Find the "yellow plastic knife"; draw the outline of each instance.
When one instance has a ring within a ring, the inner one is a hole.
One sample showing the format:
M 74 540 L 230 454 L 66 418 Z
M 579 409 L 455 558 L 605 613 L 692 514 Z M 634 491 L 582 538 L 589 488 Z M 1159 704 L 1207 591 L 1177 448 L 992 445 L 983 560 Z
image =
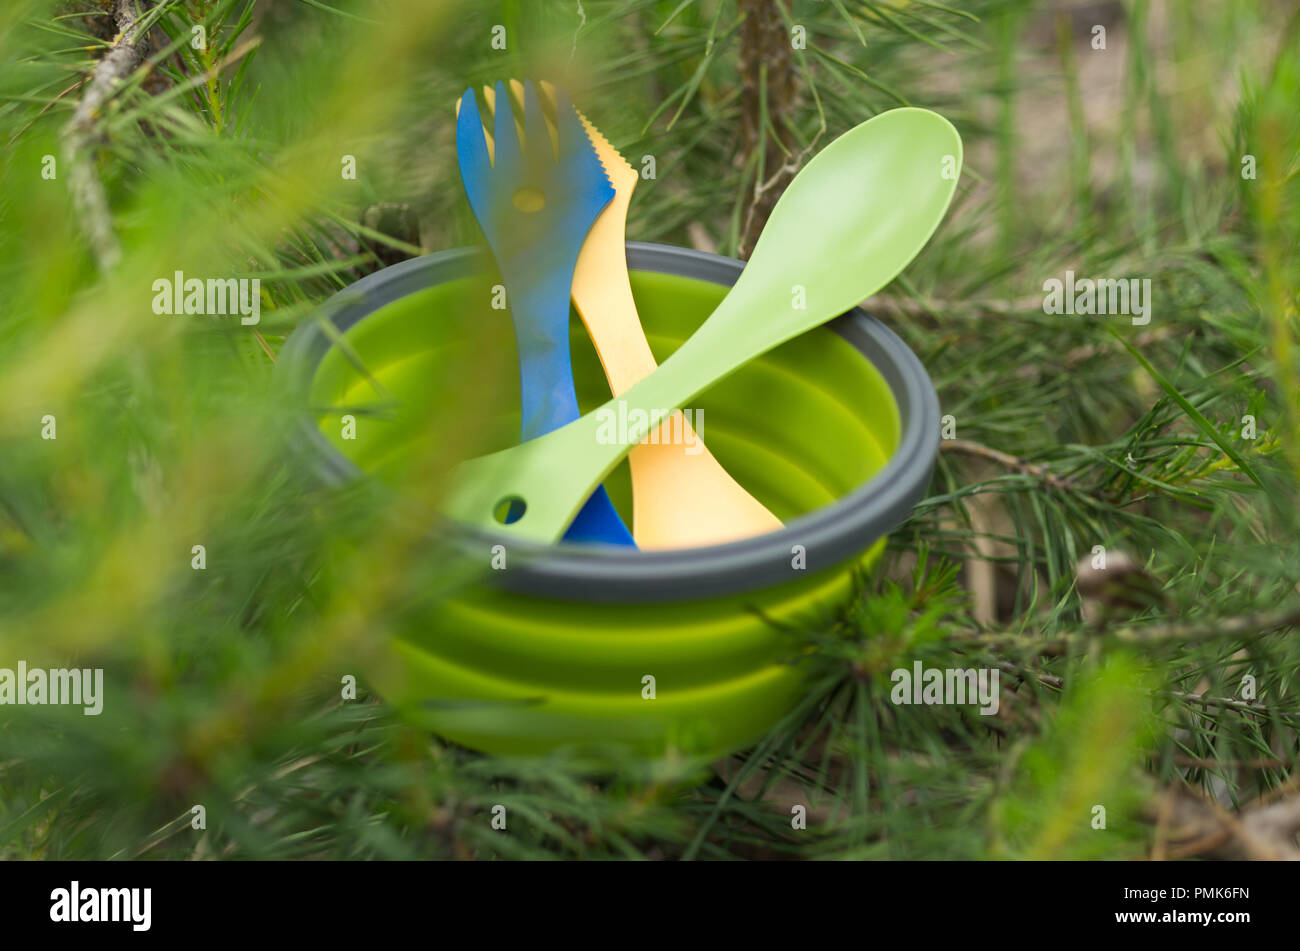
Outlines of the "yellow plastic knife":
M 628 455 L 633 493 L 633 537 L 641 549 L 684 548 L 723 543 L 779 529 L 782 523 L 727 473 L 678 411 L 662 423 L 658 432 Z M 628 275 L 625 245 L 626 217 L 639 174 L 579 110 L 580 115 L 616 193 L 591 229 L 579 255 L 571 296 L 595 346 L 615 398 L 623 393 L 658 367 L 639 320 Z

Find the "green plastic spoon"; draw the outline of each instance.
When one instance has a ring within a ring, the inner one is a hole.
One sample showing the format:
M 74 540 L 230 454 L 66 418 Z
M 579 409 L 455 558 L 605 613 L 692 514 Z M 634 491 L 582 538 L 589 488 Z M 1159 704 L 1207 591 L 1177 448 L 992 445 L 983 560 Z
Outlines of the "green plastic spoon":
M 840 136 L 813 158 L 789 185 L 777 203 L 738 282 L 700 328 L 668 360 L 619 398 L 552 432 L 503 451 L 468 461 L 457 467 L 453 489 L 442 508 L 458 521 L 514 538 L 544 543 L 558 541 L 589 494 L 634 446 L 672 412 L 756 356 L 847 311 L 885 286 L 913 260 L 938 226 L 954 194 L 962 157 L 961 137 L 946 119 L 926 109 L 902 108 L 880 114 Z M 522 502 L 523 515 L 505 525 L 496 516 L 508 507 L 517 512 Z

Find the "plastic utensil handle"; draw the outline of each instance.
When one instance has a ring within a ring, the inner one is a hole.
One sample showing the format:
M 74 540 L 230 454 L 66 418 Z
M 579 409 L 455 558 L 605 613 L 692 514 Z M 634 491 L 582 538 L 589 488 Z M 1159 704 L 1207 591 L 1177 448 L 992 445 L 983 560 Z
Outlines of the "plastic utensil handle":
M 569 333 L 569 276 L 573 271 L 576 258 L 527 281 L 512 280 L 510 274 L 505 277 L 508 303 L 514 324 L 521 378 L 521 439 L 528 440 L 543 435 L 578 418 L 580 414 L 572 372 Z
M 571 260 L 559 262 L 544 274 L 522 282 L 524 290 L 509 297 L 509 303 L 515 327 L 521 377 L 521 437 L 529 441 L 580 418 L 572 372 L 569 338 L 569 298 L 572 273 L 577 260 L 575 254 Z M 574 542 L 600 542 L 632 547 L 635 541 L 615 509 L 604 487 L 598 485 L 579 511 L 564 537 Z M 512 506 L 512 515 L 518 515 L 518 509 Z

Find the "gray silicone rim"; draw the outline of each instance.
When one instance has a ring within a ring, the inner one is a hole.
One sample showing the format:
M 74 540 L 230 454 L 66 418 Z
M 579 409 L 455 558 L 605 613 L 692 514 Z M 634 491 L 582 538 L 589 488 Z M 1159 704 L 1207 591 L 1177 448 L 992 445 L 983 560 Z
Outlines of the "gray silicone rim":
M 487 572 L 487 582 L 517 593 L 565 601 L 599 603 L 662 603 L 724 597 L 776 585 L 841 565 L 861 554 L 905 520 L 928 486 L 939 439 L 939 404 L 932 382 L 918 358 L 890 329 L 858 307 L 826 325 L 862 353 L 886 379 L 898 406 L 901 424 L 899 447 L 881 471 L 834 503 L 791 520 L 779 531 L 722 545 L 667 551 L 641 551 L 601 545 L 537 545 L 447 522 L 438 529 L 459 549 L 486 562 L 494 544 L 510 545 L 509 570 Z M 408 294 L 492 268 L 489 256 L 480 249 L 453 249 L 405 261 L 370 275 L 331 297 L 322 308 L 337 331 L 344 332 L 378 309 Z M 629 269 L 672 274 L 731 286 L 745 264 L 717 254 L 659 244 L 627 242 Z M 311 381 L 331 342 L 317 321 L 302 323 L 288 339 L 276 363 L 276 380 L 291 407 L 306 407 Z M 292 451 L 317 478 L 332 486 L 360 478 L 364 473 L 330 444 L 305 408 L 294 414 L 288 437 Z M 804 549 L 804 568 L 794 568 L 796 544 Z

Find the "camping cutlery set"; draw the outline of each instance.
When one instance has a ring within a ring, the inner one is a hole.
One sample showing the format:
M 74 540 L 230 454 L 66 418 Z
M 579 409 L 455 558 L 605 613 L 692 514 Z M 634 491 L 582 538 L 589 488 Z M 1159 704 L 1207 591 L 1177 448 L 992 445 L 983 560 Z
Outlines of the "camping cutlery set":
M 727 473 L 680 414 L 690 401 L 747 362 L 850 309 L 885 286 L 910 263 L 937 227 L 954 194 L 963 147 L 955 129 L 938 114 L 919 108 L 892 109 L 858 125 L 822 149 L 791 182 L 775 207 L 739 280 L 699 329 L 658 366 L 638 317 L 625 256 L 625 223 L 638 174 L 561 90 L 548 84 L 510 82 L 483 89 L 483 110 L 472 88 L 457 103 L 457 152 L 464 188 L 499 269 L 514 327 L 521 383 L 521 441 L 517 446 L 463 463 L 443 509 L 460 522 L 532 542 L 576 541 L 656 549 L 718 545 L 781 528 L 779 520 Z M 582 320 L 605 372 L 612 399 L 597 411 L 579 414 L 569 351 L 570 300 Z M 601 483 L 626 456 L 629 461 L 634 509 L 630 534 Z M 619 440 L 601 439 L 601 425 L 612 413 L 631 421 Z

